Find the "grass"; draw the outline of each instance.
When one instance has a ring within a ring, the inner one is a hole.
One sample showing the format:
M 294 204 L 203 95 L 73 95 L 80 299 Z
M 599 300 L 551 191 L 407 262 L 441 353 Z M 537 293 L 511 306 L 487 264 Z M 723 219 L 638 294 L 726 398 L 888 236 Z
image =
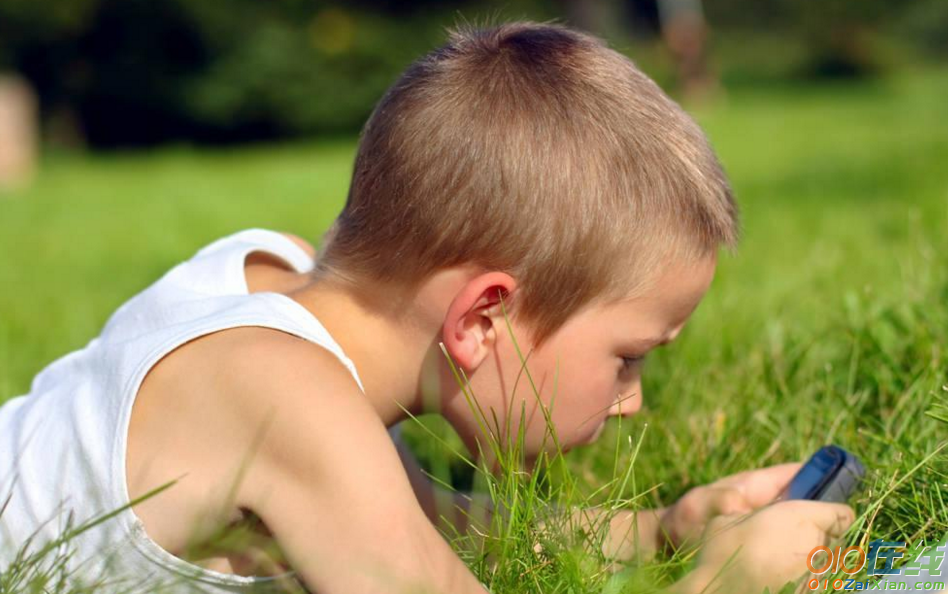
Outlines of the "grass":
M 536 523 L 549 501 L 644 507 L 670 504 L 690 488 L 742 470 L 805 458 L 824 443 L 837 442 L 858 455 L 869 469 L 867 488 L 851 502 L 859 516 L 847 540 L 862 543 L 875 539 L 937 542 L 948 530 L 948 275 L 948 140 L 943 99 L 948 93 L 948 72 L 924 70 L 872 83 L 757 89 L 745 86 L 696 112 L 730 174 L 742 208 L 745 234 L 737 257 L 723 257 L 712 289 L 677 342 L 649 357 L 644 380 L 645 409 L 635 417 L 609 426 L 597 446 L 575 450 L 528 479 L 517 472 L 514 458 L 500 478 L 487 476 L 445 452 L 461 444 L 438 418 L 425 418 L 405 431 L 419 457 L 437 479 L 486 490 L 507 513 L 480 545 L 459 536 L 452 542 L 492 592 L 639 592 L 682 575 L 690 561 L 685 554 L 612 576 L 593 545 L 597 534 L 576 540 L 568 523 L 551 521 L 552 532 L 540 533 Z M 171 267 L 217 237 L 244 227 L 261 226 L 295 232 L 316 242 L 344 201 L 355 140 L 211 152 L 182 147 L 135 155 L 49 155 L 32 189 L 0 200 L 0 297 L 0 400 L 28 392 L 31 378 L 53 359 L 88 343 L 112 311 Z

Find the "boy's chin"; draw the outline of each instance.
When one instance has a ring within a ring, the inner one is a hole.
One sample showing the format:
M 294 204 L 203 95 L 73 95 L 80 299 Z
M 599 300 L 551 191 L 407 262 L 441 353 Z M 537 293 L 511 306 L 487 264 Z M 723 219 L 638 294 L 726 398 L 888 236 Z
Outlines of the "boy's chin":
M 533 452 L 524 453 L 523 458 L 524 463 L 523 470 L 529 473 L 534 471 L 540 458 L 545 456 L 548 461 L 556 456 L 556 447 L 546 447 L 546 450 L 540 450 Z M 596 442 L 602 433 L 601 427 L 598 431 L 586 439 L 575 441 L 559 441 L 559 450 L 564 454 L 576 448 L 592 444 Z M 494 460 L 492 472 L 497 472 L 501 470 L 498 461 Z
M 559 445 L 559 449 L 564 455 L 576 448 L 592 444 L 599 437 L 598 433 L 591 437 L 583 440 L 575 441 L 560 441 Z M 539 458 L 542 453 L 538 452 L 531 456 L 525 456 L 525 460 L 528 467 L 532 469 L 535 465 L 538 458 Z M 545 452 L 548 459 L 554 457 L 556 454 L 556 448 L 550 448 Z
M 606 426 L 606 422 L 604 420 L 591 435 L 577 444 L 575 445 L 589 445 L 593 444 L 598 441 L 604 430 Z

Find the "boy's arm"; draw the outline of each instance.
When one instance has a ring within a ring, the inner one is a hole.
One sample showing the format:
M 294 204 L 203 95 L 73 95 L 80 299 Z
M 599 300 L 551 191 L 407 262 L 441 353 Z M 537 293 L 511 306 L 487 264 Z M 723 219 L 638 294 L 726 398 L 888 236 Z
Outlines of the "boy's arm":
M 492 505 L 489 496 L 481 493 L 472 493 L 450 490 L 433 481 L 423 470 L 409 447 L 401 440 L 400 427 L 396 426 L 389 430 L 392 440 L 401 459 L 405 471 L 419 504 L 431 522 L 443 533 L 451 535 L 455 532 L 465 534 L 471 522 L 483 530 L 489 525 Z
M 632 510 L 618 510 L 612 511 L 599 507 L 576 509 L 573 513 L 574 525 L 585 526 L 599 526 L 611 512 L 608 528 L 602 546 L 604 556 L 613 560 L 626 562 L 635 559 L 641 563 L 649 560 L 666 546 L 667 540 L 661 526 L 661 519 L 668 508 Z
M 247 434 L 236 439 L 257 444 L 237 493 L 237 505 L 251 510 L 262 519 L 308 589 L 325 594 L 347 594 L 354 592 L 373 594 L 409 592 L 413 586 L 434 593 L 482 594 L 486 591 L 429 521 L 418 504 L 387 431 L 349 373 L 329 351 L 281 333 L 272 333 L 269 339 L 256 341 L 233 367 L 229 388 L 235 395 L 232 401 L 245 422 L 237 425 Z
M 485 494 L 455 492 L 442 487 L 430 479 L 420 467 L 412 452 L 400 438 L 400 432 L 397 427 L 389 430 L 417 498 L 431 522 L 444 532 L 453 529 L 462 534 L 466 531 L 469 519 L 473 519 L 478 527 L 489 526 L 492 510 L 490 498 Z M 642 562 L 650 558 L 665 546 L 666 538 L 661 529 L 661 518 L 667 508 L 636 510 L 616 510 L 610 519 L 607 536 L 603 544 L 603 552 L 606 557 L 618 561 L 630 561 L 633 557 Z M 604 521 L 607 510 L 597 507 L 574 509 L 571 520 L 573 526 L 592 527 Z

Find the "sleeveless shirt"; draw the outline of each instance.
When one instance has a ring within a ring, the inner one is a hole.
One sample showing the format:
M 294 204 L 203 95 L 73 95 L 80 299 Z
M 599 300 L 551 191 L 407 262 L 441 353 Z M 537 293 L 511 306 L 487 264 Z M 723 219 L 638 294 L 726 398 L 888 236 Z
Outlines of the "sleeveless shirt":
M 312 270 L 315 261 L 299 246 L 280 232 L 252 227 L 214 241 L 120 306 L 109 318 L 100 333 L 83 348 L 67 354 L 47 365 L 33 380 L 28 394 L 13 398 L 0 406 L 0 574 L 10 566 L 19 550 L 35 552 L 69 528 L 129 504 L 126 476 L 127 434 L 133 402 L 148 371 L 167 354 L 188 341 L 221 330 L 245 326 L 260 326 L 280 330 L 310 341 L 331 351 L 348 369 L 364 393 L 364 388 L 351 360 L 312 313 L 292 298 L 277 292 L 248 292 L 244 270 L 245 258 L 258 250 L 277 256 L 301 274 Z M 57 555 L 66 554 L 68 570 L 85 583 L 107 581 L 115 586 L 107 592 L 186 592 L 223 593 L 279 591 L 280 578 L 294 580 L 295 571 L 275 576 L 240 576 L 206 569 L 170 554 L 150 538 L 132 509 L 128 507 L 57 549 L 36 567 L 50 567 Z

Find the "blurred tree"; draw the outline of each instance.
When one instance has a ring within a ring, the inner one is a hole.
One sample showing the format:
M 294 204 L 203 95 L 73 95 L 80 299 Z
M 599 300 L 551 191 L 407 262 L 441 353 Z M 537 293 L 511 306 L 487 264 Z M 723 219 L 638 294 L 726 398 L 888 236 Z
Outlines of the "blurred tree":
M 887 20 L 901 13 L 918 0 L 905 0 L 897 4 L 886 0 L 824 0 L 820 2 L 803 2 L 796 0 L 772 0 L 768 2 L 755 2 L 751 0 L 718 0 L 707 3 L 708 20 L 714 25 L 727 31 L 732 35 L 739 35 L 742 31 L 757 35 L 761 32 L 772 35 L 794 37 L 801 40 L 807 51 L 807 62 L 801 65 L 801 73 L 808 76 L 862 76 L 877 73 L 881 67 L 878 51 L 877 39 Z
M 350 131 L 359 127 L 387 87 L 410 60 L 430 48 L 425 35 L 411 35 L 416 29 L 413 23 L 388 19 L 329 6 L 310 11 L 279 10 L 274 2 L 263 4 L 251 0 L 235 15 L 233 0 L 210 0 L 189 5 L 188 12 L 203 29 L 202 37 L 208 44 L 211 59 L 201 77 L 194 78 L 187 86 L 187 104 L 190 112 L 208 126 L 214 137 L 225 140 L 246 137 L 265 137 L 321 131 Z M 242 27 L 237 20 L 248 19 L 256 23 L 253 28 Z
M 186 108 L 187 83 L 201 74 L 211 58 L 195 22 L 173 1 L 137 0 L 100 0 L 93 23 L 78 40 L 77 51 L 83 63 L 82 77 L 75 100 L 79 119 L 89 142 L 98 146 L 150 144 L 171 138 L 186 137 L 198 124 Z
M 3 0 L 0 4 L 0 69 L 9 69 L 20 73 L 29 81 L 40 99 L 39 106 L 43 117 L 70 109 L 72 100 L 80 91 L 87 65 L 77 48 L 79 38 L 93 22 L 99 0 L 62 0 L 58 2 L 39 2 L 35 0 Z
M 83 131 L 93 146 L 122 146 L 186 139 L 213 142 L 241 141 L 316 133 L 356 132 L 388 85 L 409 62 L 444 41 L 443 28 L 459 20 L 488 24 L 511 19 L 559 19 L 607 38 L 621 52 L 632 42 L 657 39 L 659 0 L 353 0 L 347 3 L 325 0 L 0 0 L 0 67 L 17 71 L 35 87 L 47 131 L 61 137 L 80 138 Z M 948 3 L 941 0 L 826 0 L 818 3 L 789 0 L 717 0 L 703 4 L 708 23 L 739 47 L 743 37 L 792 38 L 804 50 L 805 64 L 793 57 L 808 75 L 862 75 L 878 71 L 881 63 L 878 36 L 896 31 L 908 43 L 942 57 L 948 50 Z M 700 35 L 674 36 L 683 76 L 704 71 L 701 51 L 688 53 Z M 755 67 L 766 70 L 774 61 L 763 55 Z M 635 59 L 650 59 L 648 48 Z
M 635 38 L 652 39 L 657 37 L 660 33 L 661 26 L 657 0 L 630 0 L 625 4 L 626 10 L 626 17 L 628 24 L 628 28 Z
M 901 18 L 896 19 L 896 28 L 905 38 L 913 40 L 924 51 L 932 56 L 942 59 L 948 58 L 948 3 L 943 0 L 917 0 L 906 4 L 901 12 Z
M 876 47 L 879 26 L 888 14 L 892 14 L 892 3 L 888 0 L 862 0 L 855 2 L 848 0 L 823 0 L 819 3 L 801 2 L 795 4 L 802 31 L 812 50 L 809 69 L 812 74 L 820 76 L 862 76 L 877 73 L 881 66 Z
M 618 24 L 619 4 L 616 0 L 560 0 L 569 24 L 586 31 L 603 36 L 615 36 L 615 30 Z
M 315 0 L 201 0 L 5 0 L 0 3 L 0 61 L 27 77 L 37 88 L 45 118 L 70 137 L 78 127 L 94 147 L 141 145 L 179 139 L 219 142 L 263 139 L 318 132 L 357 131 L 382 93 L 408 62 L 442 40 L 440 13 L 430 15 L 406 3 L 379 2 L 385 9 L 400 13 L 400 18 L 355 11 Z

